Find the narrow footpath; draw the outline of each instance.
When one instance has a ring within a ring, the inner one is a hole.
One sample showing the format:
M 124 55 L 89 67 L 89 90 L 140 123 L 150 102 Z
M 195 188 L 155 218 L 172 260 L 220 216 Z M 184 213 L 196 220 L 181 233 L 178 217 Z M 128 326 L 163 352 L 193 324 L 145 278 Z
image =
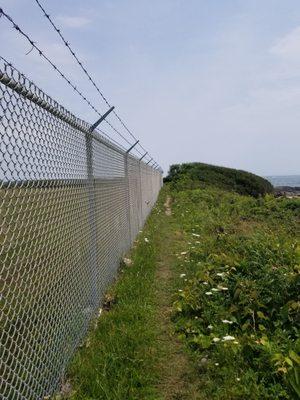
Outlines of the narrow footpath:
M 157 285 L 157 302 L 158 324 L 161 328 L 161 332 L 157 340 L 161 343 L 161 348 L 165 349 L 159 368 L 161 372 L 161 378 L 158 387 L 158 392 L 164 400 L 188 400 L 198 399 L 197 394 L 196 384 L 194 384 L 194 372 L 190 361 L 181 341 L 177 337 L 174 331 L 174 325 L 171 320 L 172 310 L 172 303 L 173 297 L 180 272 L 179 268 L 176 268 L 177 262 L 175 254 L 182 250 L 182 235 L 176 222 L 172 217 L 172 198 L 167 194 L 164 206 L 165 215 L 161 217 L 160 232 L 160 244 L 157 244 L 158 252 L 156 261 L 157 265 L 156 279 Z

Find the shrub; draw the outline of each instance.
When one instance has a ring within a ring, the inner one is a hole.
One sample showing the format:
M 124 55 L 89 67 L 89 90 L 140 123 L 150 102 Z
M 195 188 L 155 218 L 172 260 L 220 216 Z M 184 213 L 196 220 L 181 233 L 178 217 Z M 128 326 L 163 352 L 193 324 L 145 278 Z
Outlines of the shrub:
M 168 175 L 164 180 L 164 182 L 170 182 L 173 189 L 177 190 L 192 189 L 199 187 L 202 188 L 212 185 L 223 189 L 236 192 L 245 195 L 250 195 L 256 197 L 273 192 L 273 187 L 270 182 L 263 178 L 251 173 L 245 171 L 199 163 L 186 163 L 179 165 L 180 164 L 171 165 Z

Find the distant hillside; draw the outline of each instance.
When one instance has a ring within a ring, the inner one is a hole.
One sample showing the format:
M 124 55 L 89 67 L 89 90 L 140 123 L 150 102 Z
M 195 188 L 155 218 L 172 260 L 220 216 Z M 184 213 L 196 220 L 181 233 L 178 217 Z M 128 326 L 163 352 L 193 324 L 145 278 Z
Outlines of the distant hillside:
M 177 164 L 171 165 L 168 175 L 164 180 L 164 182 L 171 182 L 173 186 L 179 189 L 211 186 L 215 186 L 223 189 L 237 192 L 244 195 L 250 195 L 256 197 L 273 192 L 273 187 L 269 181 L 254 174 L 245 171 L 222 167 L 200 163 L 186 163 L 184 164 Z

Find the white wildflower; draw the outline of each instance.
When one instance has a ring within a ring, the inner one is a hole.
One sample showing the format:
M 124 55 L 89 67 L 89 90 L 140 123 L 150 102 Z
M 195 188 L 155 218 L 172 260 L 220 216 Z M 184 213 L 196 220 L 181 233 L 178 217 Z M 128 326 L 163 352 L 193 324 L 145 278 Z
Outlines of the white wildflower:
M 212 292 L 209 291 L 207 292 L 204 293 L 209 296 L 213 294 Z
M 219 366 L 219 363 L 215 363 L 215 366 Z
M 239 342 L 237 341 L 233 341 L 234 344 L 239 344 Z
M 226 291 L 229 289 L 226 287 L 222 286 L 218 286 L 218 290 L 221 291 Z
M 213 326 L 212 325 L 208 325 L 208 327 L 207 328 L 211 330 L 212 328 L 213 330 Z
M 232 321 L 225 319 L 221 321 L 224 323 L 227 324 L 233 324 L 233 321 Z
M 204 285 L 208 285 L 208 282 L 204 281 L 203 284 Z
M 181 255 L 186 255 L 187 253 L 187 251 L 183 251 L 182 253 L 181 251 Z
M 228 335 L 227 335 L 223 337 L 223 341 L 231 341 L 235 340 L 235 337 Z
M 236 379 L 239 383 L 240 379 L 240 378 L 236 378 Z
M 186 276 L 185 272 L 184 274 L 183 272 L 181 275 L 180 273 L 180 278 L 182 278 Z
M 200 237 L 200 235 L 195 233 L 192 233 L 192 236 L 196 237 Z
M 223 278 L 225 275 L 225 273 L 223 272 L 221 273 L 217 273 L 216 275 Z
M 145 237 L 144 240 L 146 243 L 149 243 L 149 239 Z
M 215 337 L 213 338 L 213 342 L 217 343 L 218 342 L 222 339 L 219 339 L 221 338 Z
M 183 290 L 182 289 L 178 289 L 178 292 L 182 292 Z
M 216 292 L 218 292 L 220 290 L 216 288 L 212 288 L 211 291 Z

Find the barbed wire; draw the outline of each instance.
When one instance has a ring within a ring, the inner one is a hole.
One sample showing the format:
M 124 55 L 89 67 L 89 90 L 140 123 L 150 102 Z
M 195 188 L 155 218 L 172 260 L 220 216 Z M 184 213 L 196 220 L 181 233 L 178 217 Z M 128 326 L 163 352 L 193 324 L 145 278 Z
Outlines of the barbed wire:
M 42 11 L 44 15 L 48 20 L 63 42 L 80 67 L 101 97 L 109 108 L 111 105 L 107 99 L 86 68 L 80 60 L 75 52 L 71 47 L 69 42 L 65 39 L 61 32 L 61 29 L 58 28 L 51 18 L 49 13 L 47 13 L 45 9 L 42 5 L 39 0 L 34 0 L 38 6 Z M 126 130 L 135 141 L 137 141 L 137 138 L 135 136 L 127 126 L 122 119 L 114 109 L 112 112 Z M 146 149 L 139 143 L 138 144 L 146 153 Z
M 71 81 L 53 62 L 37 45 L 35 41 L 32 40 L 28 34 L 23 31 L 19 25 L 15 22 L 13 18 L 9 15 L 0 7 L 0 16 L 4 16 L 12 25 L 15 30 L 20 34 L 31 44 L 32 48 L 36 50 L 42 58 L 46 60 L 61 77 L 89 106 L 89 107 L 101 117 L 102 115 L 90 101 Z M 113 130 L 117 134 L 129 145 L 132 146 L 132 143 L 123 135 L 108 121 L 104 120 Z M 143 154 L 136 149 L 141 156 Z

